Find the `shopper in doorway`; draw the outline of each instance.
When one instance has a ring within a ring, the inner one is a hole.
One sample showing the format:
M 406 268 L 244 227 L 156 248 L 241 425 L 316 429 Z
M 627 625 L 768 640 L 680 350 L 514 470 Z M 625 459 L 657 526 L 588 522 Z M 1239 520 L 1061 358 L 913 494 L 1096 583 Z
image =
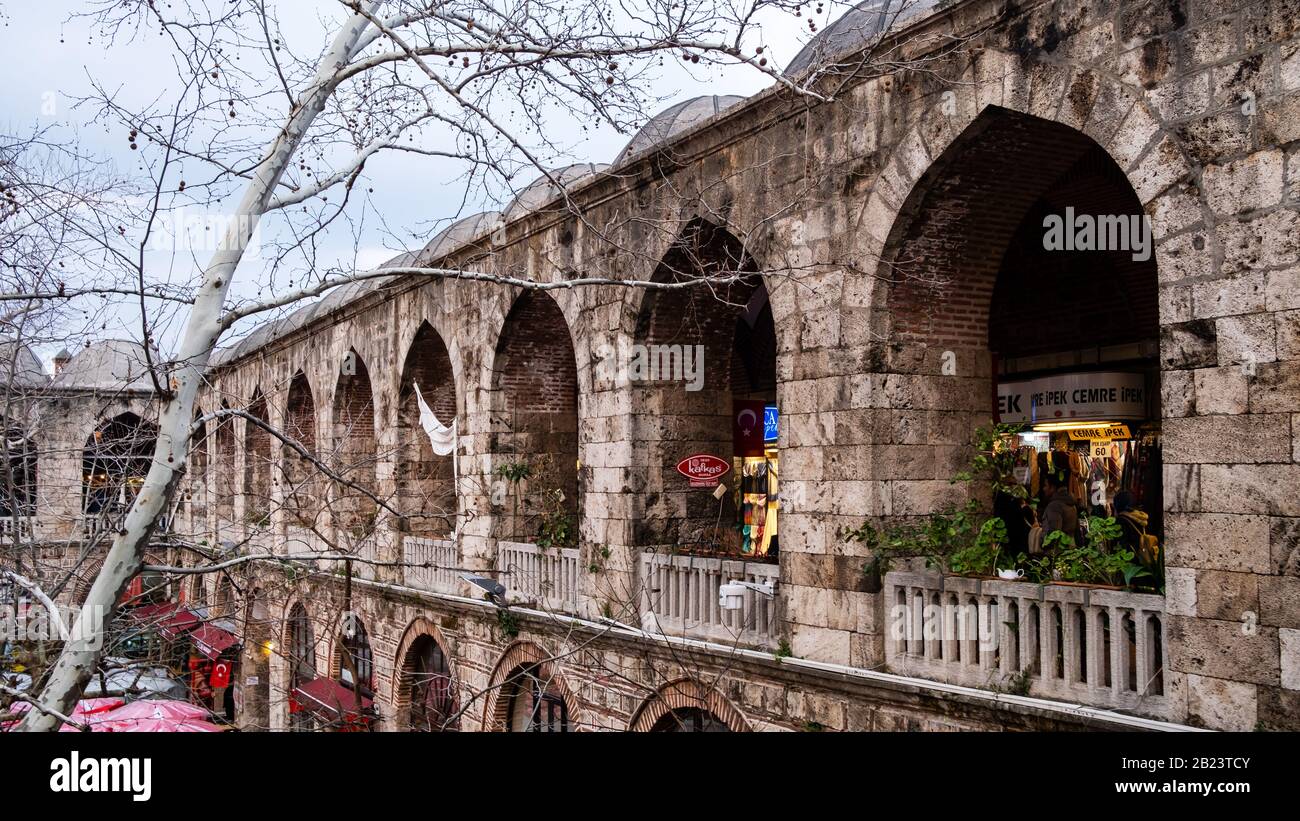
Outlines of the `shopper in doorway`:
M 1043 478 L 1043 487 L 1046 503 L 1041 516 L 1044 540 L 1049 538 L 1053 532 L 1062 532 L 1078 543 L 1079 520 L 1078 503 L 1069 491 L 1069 477 L 1066 471 L 1057 472 L 1053 471 L 1045 474 Z

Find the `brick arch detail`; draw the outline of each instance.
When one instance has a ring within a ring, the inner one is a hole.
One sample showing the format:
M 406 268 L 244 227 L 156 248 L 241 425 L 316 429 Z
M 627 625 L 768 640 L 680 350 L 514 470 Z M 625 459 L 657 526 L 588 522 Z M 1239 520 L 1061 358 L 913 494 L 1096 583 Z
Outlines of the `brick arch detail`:
M 405 629 L 392 662 L 392 672 L 389 699 L 390 710 L 398 725 L 398 729 L 405 729 L 403 725 L 407 722 L 410 698 L 410 689 L 407 683 L 408 664 L 407 657 L 415 642 L 423 636 L 428 636 L 438 644 L 447 660 L 454 688 L 459 679 L 455 666 L 451 646 L 447 641 L 439 627 L 427 618 L 421 616 L 414 619 Z M 378 663 L 377 653 L 374 662 Z
M 632 732 L 649 732 L 662 717 L 675 710 L 687 708 L 696 708 L 709 712 L 734 732 L 750 732 L 751 727 L 741 711 L 715 689 L 706 686 L 694 679 L 682 678 L 664 685 L 641 704 L 630 720 L 628 730 Z
M 526 641 L 516 641 L 506 649 L 493 669 L 484 708 L 482 732 L 500 732 L 506 729 L 511 700 L 500 697 L 509 676 L 520 667 L 528 665 L 538 665 L 540 678 L 553 685 L 565 703 L 568 721 L 571 726 L 580 725 L 580 703 L 552 661 L 552 656 L 536 644 Z

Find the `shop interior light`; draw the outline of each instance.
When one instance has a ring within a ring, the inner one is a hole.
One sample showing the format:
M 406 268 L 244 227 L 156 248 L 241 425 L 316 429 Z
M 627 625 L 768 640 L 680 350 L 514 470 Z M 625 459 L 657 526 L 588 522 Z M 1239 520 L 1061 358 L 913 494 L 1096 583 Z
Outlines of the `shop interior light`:
M 1061 422 L 1049 422 L 1036 424 L 1032 426 L 1032 430 L 1039 432 L 1051 432 L 1075 430 L 1084 428 L 1107 427 L 1117 424 L 1109 421 L 1075 421 Z

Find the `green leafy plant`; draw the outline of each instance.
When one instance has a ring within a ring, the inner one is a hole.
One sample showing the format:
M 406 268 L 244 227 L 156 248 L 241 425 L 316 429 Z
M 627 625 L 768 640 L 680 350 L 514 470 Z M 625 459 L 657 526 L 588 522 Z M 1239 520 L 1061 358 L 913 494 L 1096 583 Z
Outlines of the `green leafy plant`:
M 512 640 L 519 635 L 520 629 L 518 621 L 514 614 L 504 607 L 497 610 L 497 627 L 506 638 Z

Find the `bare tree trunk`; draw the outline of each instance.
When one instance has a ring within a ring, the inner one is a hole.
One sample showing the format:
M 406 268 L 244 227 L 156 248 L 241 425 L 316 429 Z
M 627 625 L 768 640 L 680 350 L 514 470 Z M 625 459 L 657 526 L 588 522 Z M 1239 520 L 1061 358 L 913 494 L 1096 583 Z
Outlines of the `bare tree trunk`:
M 75 638 L 101 614 L 101 629 L 107 633 L 115 604 L 141 566 L 144 550 L 184 471 L 195 399 L 209 358 L 223 331 L 222 309 L 234 272 L 279 180 L 313 120 L 320 114 L 337 84 L 340 71 L 352 58 L 371 17 L 384 0 L 371 0 L 350 17 L 320 61 L 311 84 L 303 91 L 283 128 L 270 145 L 245 190 L 234 220 L 229 223 L 224 242 L 206 269 L 181 339 L 177 363 L 168 377 L 169 394 L 160 413 L 159 433 L 152 465 L 121 529 L 117 534 L 71 632 Z M 60 723 L 54 712 L 69 714 L 89 681 L 103 651 L 103 643 L 82 639 L 66 643 L 38 699 L 43 710 L 31 710 L 18 729 L 26 731 L 56 731 Z

